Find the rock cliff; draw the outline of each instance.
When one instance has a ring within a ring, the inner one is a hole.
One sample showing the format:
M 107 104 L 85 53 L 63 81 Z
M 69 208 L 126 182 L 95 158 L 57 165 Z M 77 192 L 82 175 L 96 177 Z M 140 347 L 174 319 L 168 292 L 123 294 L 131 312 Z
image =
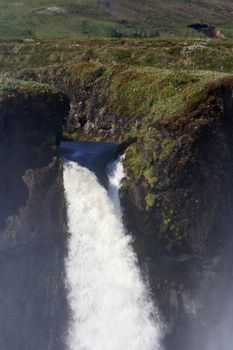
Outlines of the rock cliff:
M 0 202 L 1 208 L 0 221 L 1 229 L 8 235 L 7 240 L 18 240 L 20 235 L 30 235 L 46 231 L 59 232 L 64 230 L 64 215 L 62 211 L 63 203 L 62 179 L 58 157 L 58 147 L 61 136 L 63 123 L 69 107 L 68 98 L 63 94 L 47 86 L 35 84 L 2 79 L 0 85 L 1 100 L 0 105 L 0 161 L 4 170 L 0 178 Z M 1 240 L 5 234 L 1 233 Z
M 64 343 L 63 331 L 66 320 L 66 303 L 64 281 L 65 232 L 66 220 L 62 174 L 62 170 L 58 155 L 58 147 L 61 136 L 63 123 L 69 109 L 69 100 L 64 94 L 48 86 L 0 78 L 0 162 L 1 166 L 0 185 L 0 248 L 1 252 L 0 265 L 1 282 L 0 297 L 0 348 L 14 350 L 18 348 L 23 349 L 64 349 Z

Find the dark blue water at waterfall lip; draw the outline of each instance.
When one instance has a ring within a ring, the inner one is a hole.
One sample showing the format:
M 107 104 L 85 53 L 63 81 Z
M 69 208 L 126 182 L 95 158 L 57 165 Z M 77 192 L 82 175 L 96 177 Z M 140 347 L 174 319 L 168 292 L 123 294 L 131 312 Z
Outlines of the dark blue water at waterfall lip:
M 107 186 L 107 165 L 116 158 L 117 152 L 119 145 L 118 143 L 109 142 L 81 141 L 63 141 L 60 146 L 60 152 L 62 157 L 68 160 L 76 162 L 80 165 L 87 168 L 95 173 L 101 183 L 105 186 Z

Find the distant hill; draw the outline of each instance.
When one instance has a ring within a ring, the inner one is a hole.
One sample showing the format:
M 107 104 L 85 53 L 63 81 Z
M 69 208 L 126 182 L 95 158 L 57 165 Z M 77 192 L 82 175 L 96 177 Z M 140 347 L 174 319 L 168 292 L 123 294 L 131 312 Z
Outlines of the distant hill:
M 0 37 L 6 38 L 17 37 L 54 37 L 83 36 L 98 37 L 102 36 L 111 37 L 121 37 L 125 36 L 134 37 L 151 37 L 167 35 L 182 36 L 195 36 L 202 35 L 186 27 L 191 23 L 205 23 L 219 27 L 227 37 L 233 37 L 233 26 L 232 22 L 233 10 L 233 0 L 227 0 L 113 0 L 18 0 L 10 1 L 0 0 Z
M 228 35 L 233 35 L 233 0 L 142 0 L 97 0 L 112 16 L 127 20 L 132 24 L 140 26 L 143 28 L 153 28 L 164 33 L 171 33 L 185 34 L 185 25 L 194 22 L 202 22 L 218 26 L 222 29 L 225 30 Z

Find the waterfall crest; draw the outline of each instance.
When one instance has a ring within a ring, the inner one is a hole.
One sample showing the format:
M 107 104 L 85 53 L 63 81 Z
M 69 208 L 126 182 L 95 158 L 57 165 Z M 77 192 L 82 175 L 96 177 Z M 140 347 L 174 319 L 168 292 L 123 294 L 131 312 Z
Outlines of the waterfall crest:
M 64 183 L 67 202 L 68 218 L 68 226 L 70 235 L 68 247 L 68 256 L 66 262 L 66 270 L 69 293 L 69 300 L 72 316 L 69 327 L 68 342 L 68 349 L 73 350 L 160 350 L 160 335 L 161 331 L 157 311 L 150 298 L 146 287 L 141 277 L 137 264 L 137 260 L 132 248 L 130 236 L 126 234 L 121 218 L 119 203 L 119 191 L 120 181 L 123 173 L 120 161 L 112 165 L 109 176 L 110 180 L 109 194 L 99 183 L 95 175 L 89 170 L 72 161 L 64 161 Z

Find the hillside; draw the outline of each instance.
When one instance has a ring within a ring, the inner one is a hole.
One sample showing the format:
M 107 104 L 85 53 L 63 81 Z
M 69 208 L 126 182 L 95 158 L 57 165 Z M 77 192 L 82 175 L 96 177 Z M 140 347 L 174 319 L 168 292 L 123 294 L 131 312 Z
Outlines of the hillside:
M 191 29 L 187 29 L 187 24 L 195 22 L 206 23 L 220 27 L 226 36 L 233 37 L 232 21 L 233 3 L 229 0 L 205 0 L 201 1 L 195 0 L 179 0 L 175 1 L 169 0 L 164 1 L 158 0 L 146 0 L 142 3 L 138 0 L 42 0 L 38 1 L 34 0 L 10 1 L 6 3 L 4 0 L 0 0 L 0 36 L 5 38 L 20 37 L 67 37 L 71 36 L 110 37 L 151 37 L 169 35 L 194 36 L 201 36 Z
M 228 35 L 232 34 L 232 22 L 233 4 L 231 0 L 175 0 L 177 1 L 169 0 L 146 0 L 142 2 L 139 0 L 99 0 L 99 1 L 105 9 L 115 17 L 121 18 L 129 21 L 129 23 L 142 28 L 152 30 L 157 30 L 162 33 L 173 34 L 182 34 L 191 35 L 191 32 L 186 31 L 186 25 L 191 22 L 202 22 L 212 24 L 218 26 L 227 32 Z
M 80 0 L 76 1 L 64 0 L 42 0 L 38 1 L 34 0 L 18 1 L 10 1 L 6 3 L 4 0 L 0 0 L 0 36 L 5 37 L 31 37 L 35 36 L 42 37 L 53 37 L 83 35 L 87 35 L 88 32 L 91 35 L 107 35 L 111 30 L 115 24 L 101 7 L 97 5 L 95 0 Z

